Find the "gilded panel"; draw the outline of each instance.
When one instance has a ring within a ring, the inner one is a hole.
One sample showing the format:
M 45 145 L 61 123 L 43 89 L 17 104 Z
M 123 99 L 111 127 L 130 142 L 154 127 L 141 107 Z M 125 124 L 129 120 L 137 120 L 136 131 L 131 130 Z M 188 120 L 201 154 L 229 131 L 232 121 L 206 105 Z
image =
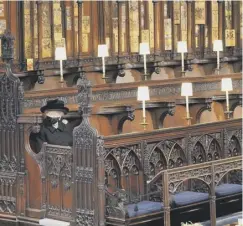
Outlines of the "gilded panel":
M 33 63 L 33 59 L 27 59 L 27 71 L 29 71 L 34 70 Z
M 230 47 L 235 46 L 235 30 L 233 29 L 226 29 L 225 32 L 225 46 Z
M 195 24 L 205 24 L 205 1 L 203 0 L 197 0 L 195 3 Z
M 232 2 L 230 0 L 226 0 L 225 3 L 225 28 L 227 29 L 231 29 L 232 27 Z
M 138 52 L 139 38 L 138 39 L 139 35 L 138 16 L 138 2 L 136 1 L 130 1 L 129 4 L 129 16 L 130 34 L 130 46 L 131 52 Z
M 164 19 L 164 23 L 165 35 L 165 50 L 172 50 L 172 24 L 171 19 Z
M 88 49 L 89 45 L 89 35 L 84 33 L 82 35 L 82 52 L 88 52 L 89 48 Z
M 200 29 L 199 25 L 195 25 L 195 47 L 198 48 L 199 46 L 199 41 Z
M 26 57 L 31 57 L 32 49 L 32 43 L 29 41 L 25 41 L 25 57 L 28 58 Z
M 214 40 L 218 40 L 218 27 L 213 28 L 215 27 L 212 28 L 212 34 L 211 32 L 212 36 L 212 43 Z
M 6 28 L 6 20 L 5 19 L 1 19 L 0 22 L 0 34 L 3 34 Z
M 52 50 L 51 39 L 49 38 L 43 38 L 42 41 L 42 58 L 47 58 L 52 56 Z
M 38 20 L 37 17 L 37 6 L 38 5 L 34 4 L 34 38 L 38 38 L 38 26 L 37 23 L 38 25 L 37 20 Z
M 242 5 L 242 1 L 240 1 L 240 34 L 242 40 L 243 38 L 243 16 Z
M 145 10 L 144 1 L 141 1 L 140 6 L 140 17 L 141 29 L 145 29 Z
M 180 24 L 180 2 L 178 1 L 174 2 L 173 3 L 173 10 L 174 20 L 174 24 Z
M 78 32 L 78 17 L 75 17 L 74 20 L 74 24 L 75 32 Z
M 43 6 L 42 11 L 42 26 L 43 34 L 43 38 L 49 38 L 51 37 L 51 33 L 50 18 L 50 7 L 49 3 L 43 3 L 42 8 Z
M 25 46 L 24 44 L 25 57 L 27 58 L 31 58 L 32 50 L 32 39 L 31 34 L 30 19 L 30 2 L 28 1 L 24 1 L 24 38 Z
M 118 33 L 113 33 L 113 37 L 114 49 L 115 53 L 119 52 L 118 51 Z
M 123 53 L 125 50 L 125 45 L 126 29 L 127 24 L 126 21 L 126 6 L 124 3 L 122 6 L 121 12 L 122 10 L 122 17 L 121 15 L 122 19 L 121 17 L 122 21 L 121 26 L 122 31 L 121 40 L 121 49 Z
M 110 19 L 111 15 L 110 14 L 110 10 L 109 3 L 110 3 L 109 1 L 105 1 L 104 4 L 104 18 L 105 22 L 104 20 L 105 26 L 105 30 L 106 36 L 109 36 L 110 34 Z
M 78 17 L 78 5 L 75 1 L 74 6 L 74 16 L 77 17 Z
M 104 39 L 106 40 L 106 44 L 109 50 L 110 48 L 110 39 L 111 38 L 107 37 Z
M 179 41 L 178 38 L 179 29 L 180 25 L 176 24 L 178 25 L 174 25 L 174 49 L 177 49 L 177 42 Z
M 112 18 L 113 30 L 113 38 L 114 48 L 114 52 L 118 52 L 118 18 Z
M 89 32 L 90 34 L 90 16 L 82 16 L 82 33 L 88 34 Z
M 167 18 L 168 16 L 168 3 L 166 2 L 164 2 L 164 18 Z
M 152 1 L 150 1 L 148 2 L 149 10 L 149 40 L 150 40 L 149 44 L 151 49 L 155 48 L 154 47 L 154 18 L 153 5 Z
M 2 2 L 0 5 L 0 17 L 4 17 L 4 4 Z
M 146 42 L 149 43 L 149 30 L 142 30 L 141 32 L 141 36 L 142 42 Z
M 56 48 L 57 47 L 65 47 L 65 38 L 60 37 L 60 38 L 55 41 Z
M 34 46 L 35 46 L 34 51 L 34 57 L 37 58 L 38 58 L 38 39 L 35 39 L 34 42 L 35 43 Z
M 24 1 L 24 14 L 27 15 L 28 14 L 29 16 L 30 12 L 30 1 Z M 1 15 L 1 10 L 2 12 L 1 8 L 2 8 L 0 3 L 0 17 Z
M 208 41 L 209 43 L 208 39 L 209 41 L 208 34 L 208 27 L 209 26 L 205 25 L 205 48 L 208 48 Z
M 71 12 L 71 8 L 72 7 L 68 6 L 66 8 L 66 24 L 67 22 L 66 27 L 67 31 L 73 30 L 72 29 L 72 19 L 71 14 L 72 10 Z
M 54 25 L 62 24 L 61 23 L 61 9 L 60 4 L 55 3 L 54 5 L 53 3 L 53 13 Z
M 139 40 L 138 36 L 130 36 L 131 52 L 138 52 L 139 50 Z
M 218 40 L 218 3 L 215 1 L 213 1 L 211 2 L 212 6 L 211 16 L 212 18 L 212 32 L 211 30 L 212 38 L 212 44 L 214 40 Z
M 182 2 L 181 5 L 181 40 L 183 41 L 187 41 L 187 4 L 186 2 Z

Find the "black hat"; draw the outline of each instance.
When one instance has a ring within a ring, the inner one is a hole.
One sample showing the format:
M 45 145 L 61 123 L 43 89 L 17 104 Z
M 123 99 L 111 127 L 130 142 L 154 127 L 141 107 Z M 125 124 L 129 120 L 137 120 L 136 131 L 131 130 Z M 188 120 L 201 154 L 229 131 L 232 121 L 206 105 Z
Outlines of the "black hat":
M 52 100 L 48 100 L 46 105 L 40 108 L 40 110 L 43 114 L 46 110 L 58 110 L 63 111 L 65 114 L 70 110 L 66 107 L 64 107 L 64 102 L 60 100 L 56 99 Z

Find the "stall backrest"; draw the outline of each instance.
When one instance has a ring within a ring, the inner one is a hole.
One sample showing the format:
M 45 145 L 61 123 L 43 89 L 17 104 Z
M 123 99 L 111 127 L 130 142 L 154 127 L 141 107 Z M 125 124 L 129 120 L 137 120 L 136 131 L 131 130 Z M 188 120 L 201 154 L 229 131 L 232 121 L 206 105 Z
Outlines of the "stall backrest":
M 17 123 L 17 117 L 21 112 L 21 104 L 23 97 L 23 89 L 22 85 L 19 80 L 11 71 L 10 65 L 7 62 L 6 67 L 6 72 L 0 75 L 0 188 L 0 213 L 9 214 L 15 215 L 21 213 L 21 207 L 16 205 L 19 202 L 24 202 L 23 192 L 24 188 L 24 162 L 23 143 L 24 145 L 23 136 L 23 127 Z
M 77 98 L 80 108 L 80 112 L 82 112 L 82 121 L 80 125 L 74 128 L 73 135 L 73 165 L 74 169 L 72 178 L 74 187 L 73 192 L 73 221 L 76 221 L 76 225 L 85 225 L 90 226 L 97 225 L 104 226 L 104 207 L 105 203 L 104 188 L 104 176 L 103 143 L 102 138 L 98 137 L 97 130 L 92 127 L 89 122 L 89 117 L 91 110 L 91 84 L 81 72 L 77 85 L 79 90 L 78 98 Z

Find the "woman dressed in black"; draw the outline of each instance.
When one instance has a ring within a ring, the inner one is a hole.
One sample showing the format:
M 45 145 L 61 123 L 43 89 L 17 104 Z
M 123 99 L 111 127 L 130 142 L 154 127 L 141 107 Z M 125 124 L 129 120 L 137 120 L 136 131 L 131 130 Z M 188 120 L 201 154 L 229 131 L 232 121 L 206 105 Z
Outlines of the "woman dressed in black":
M 37 146 L 38 152 L 40 151 L 43 143 L 45 142 L 49 144 L 65 146 L 72 146 L 73 140 L 72 135 L 72 131 L 69 125 L 68 121 L 62 118 L 69 110 L 68 108 L 64 106 L 64 102 L 60 100 L 56 99 L 54 100 L 49 100 L 45 106 L 41 107 L 41 111 L 44 115 L 44 119 L 39 133 L 36 138 L 37 142 Z

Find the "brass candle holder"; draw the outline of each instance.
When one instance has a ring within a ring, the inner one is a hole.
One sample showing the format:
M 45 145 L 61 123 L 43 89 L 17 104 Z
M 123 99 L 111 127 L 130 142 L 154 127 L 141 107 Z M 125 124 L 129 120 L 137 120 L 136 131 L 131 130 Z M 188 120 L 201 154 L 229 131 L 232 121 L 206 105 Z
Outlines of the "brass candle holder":
M 146 117 L 143 117 L 143 119 L 142 123 L 139 124 L 142 125 L 145 131 L 148 124 L 146 121 Z

